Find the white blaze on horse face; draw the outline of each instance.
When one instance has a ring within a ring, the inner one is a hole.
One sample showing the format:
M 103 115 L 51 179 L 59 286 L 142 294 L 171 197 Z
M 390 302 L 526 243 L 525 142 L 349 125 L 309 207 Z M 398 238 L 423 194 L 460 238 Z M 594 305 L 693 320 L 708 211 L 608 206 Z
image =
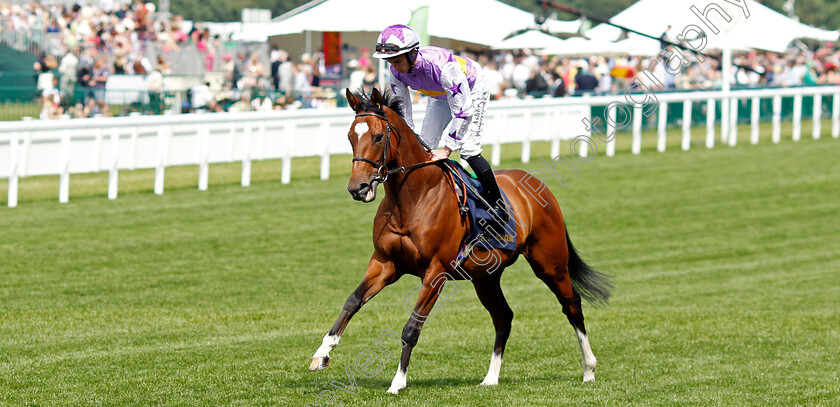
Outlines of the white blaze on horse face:
M 398 394 L 399 390 L 400 390 L 406 387 L 406 381 L 407 375 L 406 371 L 402 368 L 400 364 L 390 387 L 387 392 L 391 394 Z
M 361 138 L 363 134 L 367 133 L 369 131 L 369 127 L 367 123 L 363 122 L 359 122 L 354 126 L 354 130 L 359 138 Z
M 331 350 L 335 348 L 338 344 L 341 336 L 327 334 L 323 339 L 322 345 L 318 348 L 312 358 L 319 358 L 328 357 Z
M 479 384 L 486 386 L 497 385 L 499 377 L 500 369 L 502 362 L 502 356 L 494 352 L 493 352 L 489 369 L 487 374 L 484 380 Z
M 583 381 L 586 382 L 595 381 L 594 371 L 597 363 L 597 361 L 592 351 L 587 335 L 578 328 L 576 326 L 575 328 L 582 354 L 582 363 L 584 371 L 584 376 Z

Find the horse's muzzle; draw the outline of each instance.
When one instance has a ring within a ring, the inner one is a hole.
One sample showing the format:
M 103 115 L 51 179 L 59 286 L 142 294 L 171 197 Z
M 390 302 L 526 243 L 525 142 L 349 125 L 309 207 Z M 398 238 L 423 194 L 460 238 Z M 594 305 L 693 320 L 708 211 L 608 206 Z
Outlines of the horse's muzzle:
M 362 183 L 358 184 L 355 188 L 352 186 L 348 186 L 348 192 L 350 193 L 354 200 L 365 202 L 371 202 L 375 197 L 376 189 L 375 191 L 376 186 L 374 181 L 373 185 L 366 183 Z

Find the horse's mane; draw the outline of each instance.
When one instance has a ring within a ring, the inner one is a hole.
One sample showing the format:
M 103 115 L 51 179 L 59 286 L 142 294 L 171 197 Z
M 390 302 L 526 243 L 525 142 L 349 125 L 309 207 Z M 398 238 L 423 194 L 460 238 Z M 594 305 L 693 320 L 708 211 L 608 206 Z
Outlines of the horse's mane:
M 384 114 L 384 109 L 375 105 L 371 100 L 369 95 L 366 94 L 363 89 L 358 88 L 350 91 L 359 101 L 358 109 L 361 111 L 368 111 L 380 114 Z M 390 88 L 386 88 L 382 94 L 384 105 L 390 109 L 395 111 L 399 116 L 404 118 L 402 109 L 404 101 L 392 92 Z

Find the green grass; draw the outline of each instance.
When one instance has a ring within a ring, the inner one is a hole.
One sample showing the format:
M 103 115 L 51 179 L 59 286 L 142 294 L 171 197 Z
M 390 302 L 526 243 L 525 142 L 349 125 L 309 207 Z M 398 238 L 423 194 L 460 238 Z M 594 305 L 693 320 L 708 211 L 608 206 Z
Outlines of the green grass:
M 4 102 L 0 104 L 0 121 L 16 121 L 21 119 L 26 116 L 36 118 L 38 118 L 42 109 L 42 104 L 35 102 Z
M 840 257 L 837 250 L 840 239 L 840 139 L 811 140 L 809 126 L 803 126 L 803 141 L 771 144 L 766 132 L 758 146 L 749 145 L 742 126 L 739 146 L 708 149 L 698 145 L 683 153 L 674 129 L 665 155 L 655 152 L 655 138 L 646 133 L 642 155 L 630 155 L 627 134 L 619 134 L 618 154 L 612 159 L 600 154 L 562 187 L 552 179 L 549 184 L 562 206 L 573 242 L 590 264 L 613 275 L 616 288 L 610 307 L 583 306 L 592 345 L 599 362 L 596 383 L 583 384 L 578 343 L 555 298 L 521 260 L 503 274 L 502 285 L 516 315 L 498 387 L 476 387 L 485 375 L 493 340 L 493 324 L 468 286 L 425 327 L 409 368 L 408 387 L 397 397 L 385 393 L 397 364 L 389 360 L 380 374 L 368 379 L 353 370 L 359 392 L 351 394 L 330 386 L 332 380 L 348 383 L 346 369 L 384 328 L 400 332 L 408 316 L 402 308 L 403 296 L 419 280 L 409 276 L 383 291 L 352 320 L 326 371 L 307 372 L 310 358 L 362 276 L 371 251 L 371 224 L 376 207 L 353 202 L 345 190 L 350 157 L 335 157 L 330 181 L 318 181 L 318 159 L 295 159 L 292 184 L 280 184 L 279 162 L 255 163 L 252 187 L 238 187 L 239 165 L 212 165 L 209 192 L 198 192 L 196 167 L 169 168 L 164 196 L 153 195 L 153 171 L 121 172 L 119 199 L 106 200 L 106 174 L 72 175 L 70 204 L 57 204 L 58 177 L 23 178 L 18 209 L 0 207 L 0 405 L 261 405 L 315 405 L 319 392 L 332 389 L 345 405 L 494 405 L 720 405 L 840 405 Z M 536 159 L 526 166 L 518 162 L 518 145 L 505 146 L 501 168 L 540 169 Z M 534 158 L 549 155 L 545 142 L 533 145 Z M 706 132 L 696 128 L 694 140 L 703 140 Z

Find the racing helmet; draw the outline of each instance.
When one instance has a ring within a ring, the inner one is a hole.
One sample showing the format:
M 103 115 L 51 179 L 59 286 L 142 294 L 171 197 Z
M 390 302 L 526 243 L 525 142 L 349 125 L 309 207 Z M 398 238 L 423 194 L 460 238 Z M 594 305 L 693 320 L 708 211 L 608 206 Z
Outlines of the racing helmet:
M 413 51 L 419 48 L 419 38 L 413 29 L 405 25 L 399 24 L 389 26 L 380 33 L 375 46 L 375 52 L 372 56 L 376 58 L 390 58 Z

